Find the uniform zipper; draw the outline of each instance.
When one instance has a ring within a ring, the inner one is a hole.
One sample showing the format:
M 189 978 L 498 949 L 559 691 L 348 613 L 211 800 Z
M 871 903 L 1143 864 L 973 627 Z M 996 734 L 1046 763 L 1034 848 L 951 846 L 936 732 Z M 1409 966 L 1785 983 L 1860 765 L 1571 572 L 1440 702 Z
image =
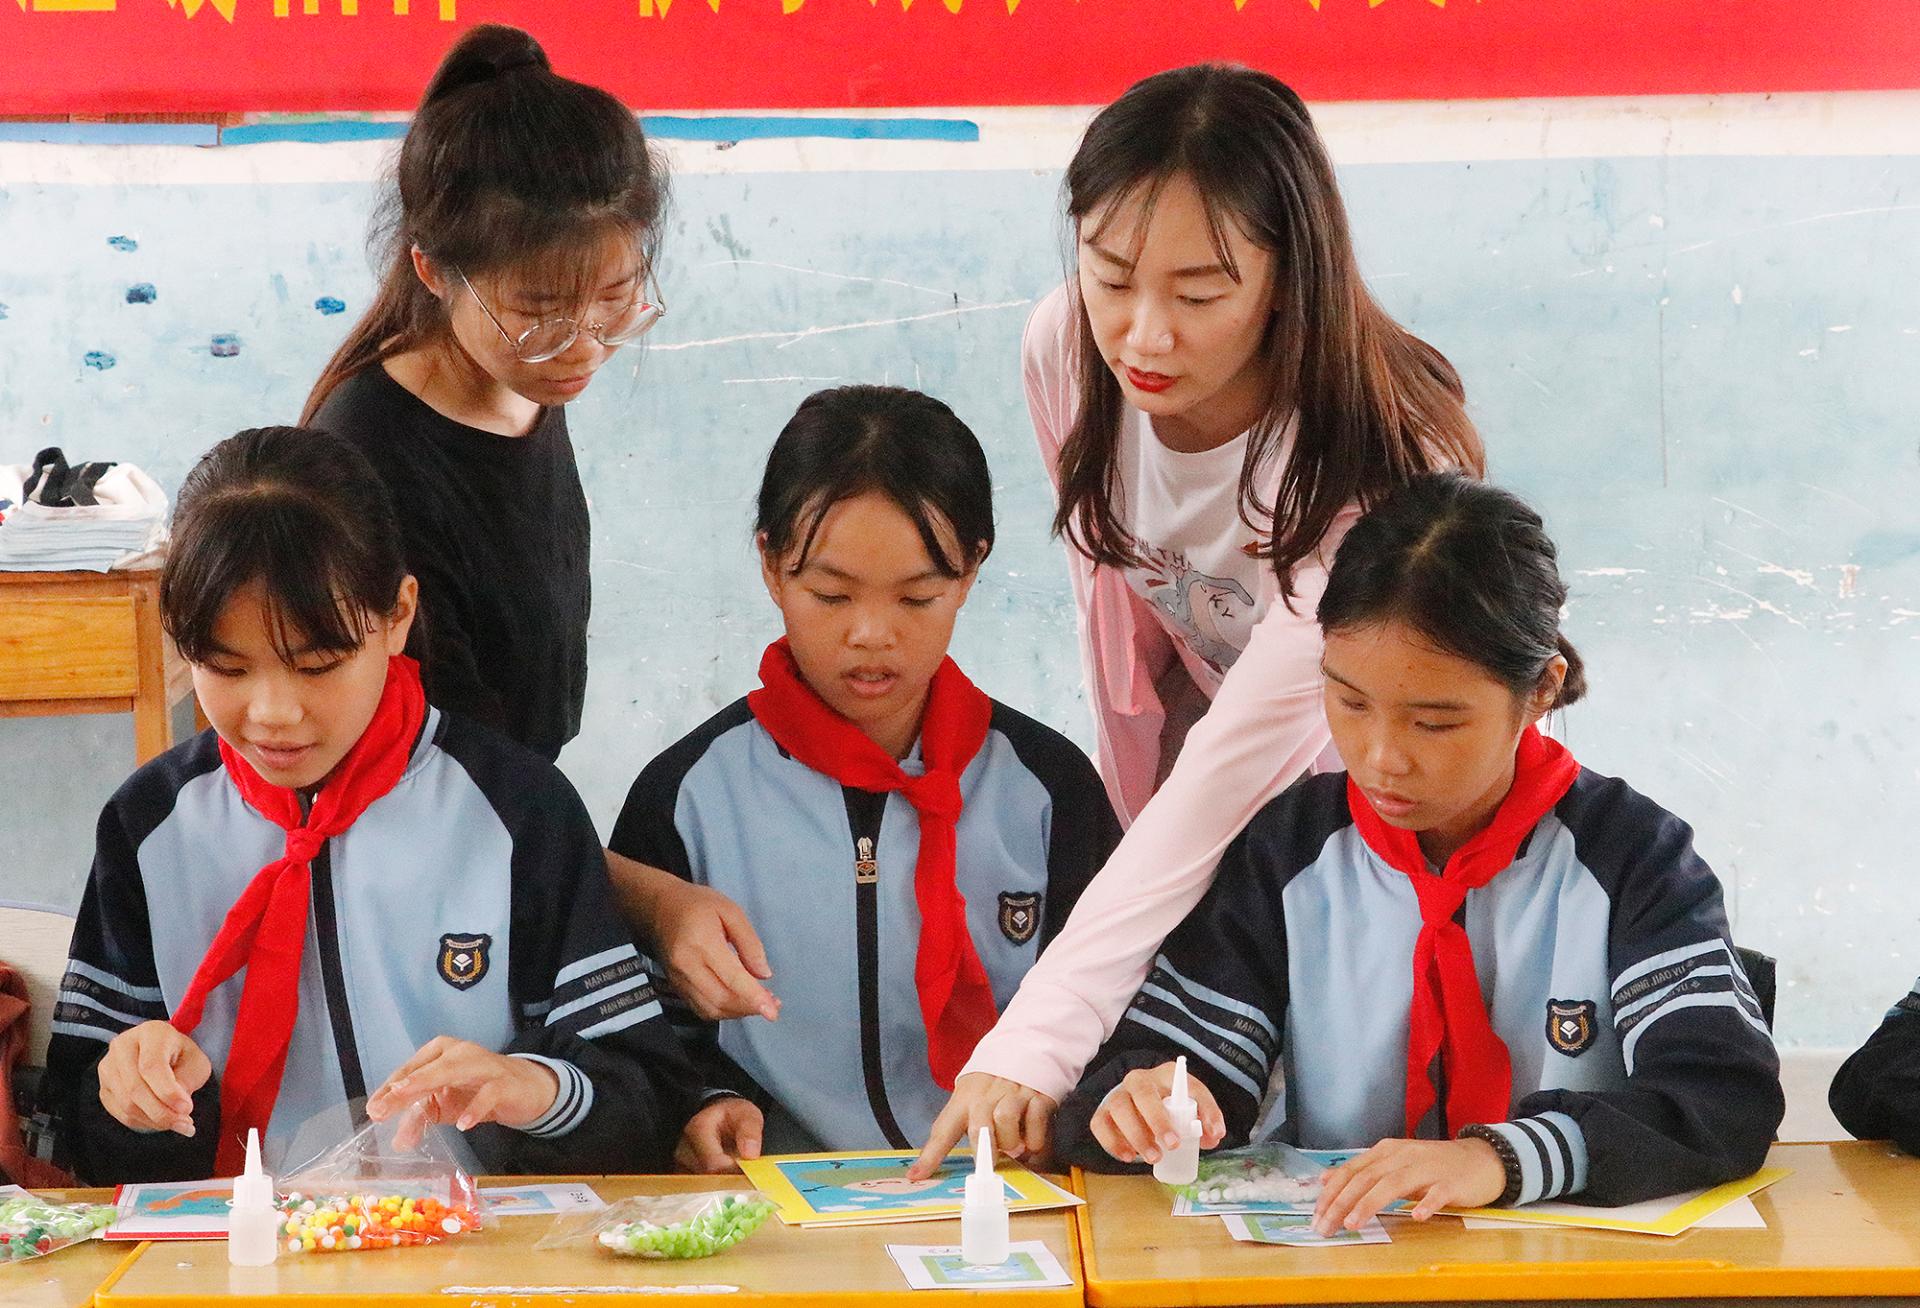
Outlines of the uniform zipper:
M 853 840 L 857 949 L 857 982 L 863 1079 L 876 1126 L 892 1148 L 903 1149 L 912 1147 L 893 1116 L 886 1089 L 880 1037 L 878 883 L 877 846 L 887 795 L 842 788 Z

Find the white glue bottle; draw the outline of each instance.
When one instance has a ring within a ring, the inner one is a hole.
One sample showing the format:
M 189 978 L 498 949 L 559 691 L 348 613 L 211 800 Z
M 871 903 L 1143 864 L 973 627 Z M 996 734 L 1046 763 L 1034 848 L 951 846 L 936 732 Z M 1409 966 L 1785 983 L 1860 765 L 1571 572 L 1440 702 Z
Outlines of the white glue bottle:
M 1152 1170 L 1154 1178 L 1163 1183 L 1176 1186 L 1193 1184 L 1197 1179 L 1201 1127 L 1195 1101 L 1191 1098 L 1185 1056 L 1178 1056 L 1171 1094 L 1163 1099 L 1163 1105 L 1179 1137 L 1179 1144 L 1171 1149 L 1164 1150 Z
M 962 1259 L 967 1264 L 977 1266 L 998 1266 L 1007 1261 L 1010 1251 L 1009 1217 L 1002 1183 L 994 1171 L 991 1129 L 984 1127 L 979 1131 L 973 1172 L 967 1177 L 962 1209 Z
M 275 1207 L 272 1180 L 263 1170 L 257 1128 L 249 1128 L 244 1172 L 234 1179 L 228 1239 L 229 1262 L 234 1266 L 257 1267 L 273 1264 L 278 1254 L 280 1214 Z

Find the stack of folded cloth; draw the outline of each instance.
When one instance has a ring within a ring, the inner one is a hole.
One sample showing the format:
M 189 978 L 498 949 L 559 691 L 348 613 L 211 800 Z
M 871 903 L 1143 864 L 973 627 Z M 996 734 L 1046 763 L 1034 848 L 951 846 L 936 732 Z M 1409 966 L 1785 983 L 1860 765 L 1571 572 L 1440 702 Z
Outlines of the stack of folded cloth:
M 39 571 L 79 570 L 104 571 L 141 562 L 154 555 L 163 540 L 167 506 L 166 495 L 152 478 L 131 463 L 93 462 L 69 466 L 60 449 L 51 448 L 37 455 L 32 466 L 0 465 L 0 569 Z

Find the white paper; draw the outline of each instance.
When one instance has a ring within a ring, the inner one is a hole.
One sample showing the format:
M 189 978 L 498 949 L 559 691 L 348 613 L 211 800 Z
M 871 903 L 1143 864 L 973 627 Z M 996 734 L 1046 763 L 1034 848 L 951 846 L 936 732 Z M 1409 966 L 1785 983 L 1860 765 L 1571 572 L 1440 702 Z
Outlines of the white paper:
M 1574 1215 L 1620 1217 L 1636 1220 L 1656 1220 L 1675 1206 L 1676 1201 L 1672 1198 L 1614 1208 L 1597 1208 L 1589 1206 L 1549 1203 L 1531 1205 L 1528 1209 L 1546 1212 L 1567 1212 Z M 1697 1221 L 1688 1229 L 1765 1229 L 1766 1222 L 1751 1198 L 1744 1196 Z M 1461 1219 L 1465 1229 L 1511 1229 L 1517 1226 L 1538 1224 L 1514 1220 L 1474 1216 Z
M 479 1188 L 486 1218 L 494 1218 L 586 1212 L 604 1209 L 608 1205 L 588 1184 L 536 1184 Z
M 1312 1230 L 1310 1217 L 1292 1214 L 1254 1213 L 1250 1214 L 1225 1214 L 1220 1217 L 1235 1241 L 1296 1247 L 1325 1247 L 1389 1243 L 1391 1238 L 1377 1217 L 1356 1230 L 1339 1232 L 1332 1236 L 1321 1237 Z
M 1040 1240 L 1011 1243 L 1008 1260 L 996 1267 L 972 1266 L 963 1261 L 960 1246 L 917 1246 L 887 1245 L 887 1251 L 901 1269 L 910 1287 L 917 1290 L 953 1290 L 976 1291 L 1010 1288 L 1070 1287 L 1074 1282 L 1052 1252 Z
M 28 1196 L 30 1192 L 17 1185 L 0 1185 L 0 1199 Z

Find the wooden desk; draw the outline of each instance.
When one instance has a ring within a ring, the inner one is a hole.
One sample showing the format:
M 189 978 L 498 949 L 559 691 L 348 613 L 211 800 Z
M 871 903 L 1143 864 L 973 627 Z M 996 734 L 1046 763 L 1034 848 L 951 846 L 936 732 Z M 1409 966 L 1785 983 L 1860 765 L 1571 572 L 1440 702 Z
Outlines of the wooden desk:
M 48 1256 L 17 1263 L 0 1264 L 0 1303 L 10 1308 L 84 1308 L 92 1303 L 93 1290 L 124 1264 L 129 1264 L 143 1246 L 95 1240 Z M 112 1202 L 112 1190 L 40 1191 L 53 1202 Z
M 1425 1224 L 1386 1218 L 1392 1244 L 1300 1250 L 1233 1242 L 1219 1218 L 1172 1218 L 1167 1193 L 1148 1178 L 1074 1175 L 1090 1205 L 1079 1211 L 1089 1305 L 1102 1308 L 1138 1305 L 1238 1305 L 1274 1303 L 1364 1303 L 1794 1298 L 1802 1300 L 1859 1296 L 1920 1296 L 1920 1161 L 1881 1142 L 1775 1146 L 1768 1165 L 1792 1168 L 1794 1174 L 1754 1197 L 1767 1230 L 1694 1230 L 1673 1238 L 1551 1228 L 1467 1230 L 1454 1218 L 1437 1217 Z
M 191 693 L 190 672 L 161 631 L 158 600 L 160 572 L 152 568 L 103 573 L 0 571 L 0 717 L 131 712 L 134 716 L 136 765 L 147 761 L 172 745 L 170 707 Z
M 224 1246 L 211 1243 L 154 1244 L 96 1294 L 100 1308 L 202 1308 L 206 1305 L 306 1305 L 312 1308 L 480 1308 L 635 1305 L 696 1304 L 857 1305 L 861 1308 L 907 1308 L 975 1300 L 1002 1308 L 1046 1305 L 1073 1308 L 1083 1303 L 1084 1289 L 915 1292 L 885 1251 L 886 1244 L 959 1244 L 958 1220 L 831 1230 L 787 1228 L 774 1216 L 738 1247 L 711 1258 L 678 1262 L 620 1258 L 595 1249 L 538 1251 L 532 1247 L 552 1222 L 546 1217 L 500 1219 L 477 1233 L 431 1248 L 347 1254 L 284 1256 L 272 1268 L 236 1269 L 228 1266 Z M 1012 1217 L 1013 1240 L 1042 1239 L 1067 1269 L 1078 1275 L 1078 1245 L 1069 1213 L 1056 1211 Z M 740 1178 L 690 1177 L 589 1178 L 602 1197 L 738 1188 Z M 712 1295 L 667 1289 L 712 1285 Z

